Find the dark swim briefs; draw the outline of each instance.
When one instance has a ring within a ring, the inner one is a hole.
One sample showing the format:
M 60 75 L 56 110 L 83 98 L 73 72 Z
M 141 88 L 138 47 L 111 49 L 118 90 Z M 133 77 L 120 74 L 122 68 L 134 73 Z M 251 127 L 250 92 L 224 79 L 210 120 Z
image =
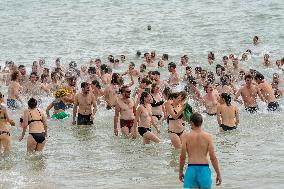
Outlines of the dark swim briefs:
M 150 132 L 151 132 L 151 128 L 139 127 L 138 126 L 138 131 L 141 136 L 143 137 L 143 135 L 149 131 Z
M 77 121 L 77 125 L 92 125 L 93 123 L 93 121 L 91 119 L 92 114 L 87 115 L 83 115 L 79 113 L 78 114 Z
M 259 110 L 258 106 L 254 106 L 256 107 L 245 107 L 245 110 L 250 113 L 253 114 L 253 113 L 257 113 L 258 109 Z
M 222 124 L 218 127 L 221 127 L 224 131 L 233 130 L 237 128 L 236 126 L 232 127 Z
M 126 127 L 130 128 L 129 129 L 129 131 L 134 124 L 134 120 L 128 120 L 120 119 L 120 126 L 121 128 Z
M 274 111 L 279 110 L 279 105 L 277 101 L 273 102 L 268 103 L 268 105 L 267 110 L 270 111 Z

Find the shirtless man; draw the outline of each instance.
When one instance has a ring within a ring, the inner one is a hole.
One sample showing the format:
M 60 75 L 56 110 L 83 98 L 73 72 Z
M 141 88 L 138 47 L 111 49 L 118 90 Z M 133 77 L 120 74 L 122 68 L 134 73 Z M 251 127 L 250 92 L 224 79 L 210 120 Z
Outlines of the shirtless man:
M 104 91 L 104 95 L 107 105 L 106 109 L 110 110 L 111 109 L 115 106 L 116 102 L 119 92 L 119 86 L 121 83 L 121 81 L 118 73 L 113 73 L 111 81 L 111 84 L 106 87 Z
M 128 74 L 134 77 L 135 76 L 139 76 L 139 71 L 137 70 L 135 70 L 135 64 L 132 62 L 129 63 L 129 67 L 128 71 L 125 72 L 121 75 L 123 76 Z
M 279 105 L 274 94 L 273 88 L 272 88 L 271 84 L 267 82 L 264 78 L 264 77 L 261 73 L 257 72 L 255 76 L 255 80 L 258 85 L 260 91 L 268 104 L 267 110 L 268 109 L 270 111 L 274 111 L 279 109 Z
M 134 100 L 130 97 L 131 91 L 129 87 L 127 86 L 122 86 L 121 89 L 121 98 L 118 99 L 115 107 L 114 124 L 114 133 L 117 137 L 118 135 L 118 129 L 117 127 L 118 123 L 118 119 L 120 115 L 120 125 L 123 136 L 126 137 L 131 133 L 132 138 L 135 139 L 137 135 L 137 133 L 136 128 L 132 125 L 134 125 L 134 122 L 136 110 Z
M 24 93 L 30 95 L 32 97 L 37 97 L 41 95 L 42 94 L 42 90 L 43 90 L 48 93 L 50 91 L 47 88 L 43 87 L 42 83 L 39 82 L 39 78 L 36 72 L 32 72 L 30 75 L 30 80 L 26 85 L 24 91 Z
M 256 113 L 258 109 L 257 103 L 256 100 L 258 95 L 260 97 L 262 101 L 265 101 L 258 87 L 252 84 L 253 77 L 249 74 L 245 76 L 245 85 L 238 90 L 238 92 L 237 92 L 234 100 L 242 104 L 242 101 L 238 100 L 239 96 L 241 96 L 243 100 L 245 108 L 245 110 L 249 112 L 250 113 Z
M 8 88 L 8 94 L 7 105 L 9 109 L 15 109 L 17 108 L 17 104 L 16 101 L 20 101 L 18 102 L 22 103 L 22 101 L 19 96 L 20 92 L 20 86 L 19 82 L 20 74 L 18 71 L 16 71 L 12 73 L 11 77 L 11 81 Z
M 211 178 L 211 172 L 209 166 L 209 162 L 207 158 L 208 152 L 210 157 L 211 162 L 216 173 L 216 184 L 220 185 L 222 181 L 221 174 L 218 163 L 215 153 L 212 135 L 202 130 L 201 126 L 203 121 L 202 115 L 198 113 L 193 113 L 190 118 L 190 123 L 192 131 L 186 133 L 182 140 L 182 145 L 180 159 L 179 177 L 180 181 L 184 182 L 184 188 L 211 188 L 212 181 Z M 188 166 L 185 175 L 183 173 L 184 166 L 186 157 L 188 154 Z
M 179 85 L 180 79 L 178 74 L 176 70 L 176 64 L 172 62 L 168 64 L 168 71 L 170 72 L 170 76 L 169 77 L 168 82 L 170 86 L 175 86 Z
M 73 120 L 72 124 L 75 125 L 91 125 L 93 124 L 94 118 L 97 108 L 96 103 L 96 99 L 94 95 L 90 92 L 91 90 L 91 86 L 89 83 L 85 82 L 84 81 L 81 85 L 82 92 L 78 94 L 76 94 L 75 99 L 73 110 Z M 77 117 L 77 122 L 76 121 L 76 115 Z M 78 112 L 78 116 L 77 116 L 77 112 Z
M 20 76 L 19 81 L 22 86 L 26 84 L 28 81 L 29 80 L 27 74 L 26 73 L 26 69 L 24 65 L 20 65 L 18 68 L 19 72 L 20 72 Z

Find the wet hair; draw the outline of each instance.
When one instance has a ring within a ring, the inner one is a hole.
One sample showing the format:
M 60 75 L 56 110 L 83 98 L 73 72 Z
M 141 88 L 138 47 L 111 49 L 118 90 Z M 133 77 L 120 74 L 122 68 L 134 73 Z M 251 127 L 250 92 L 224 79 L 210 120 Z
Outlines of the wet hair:
M 30 75 L 30 79 L 32 75 L 36 76 L 37 79 L 39 79 L 39 78 L 37 74 L 37 72 L 32 72 Z
M 195 67 L 195 71 L 199 72 L 199 74 L 202 70 L 202 67 Z
M 57 73 L 58 72 L 52 72 L 51 74 L 51 78 L 54 78 Z
M 136 50 L 136 56 L 139 57 L 140 57 L 142 53 L 140 53 L 142 52 L 138 50 L 137 52 Z
M 162 57 L 163 60 L 168 60 L 168 56 L 169 58 L 168 54 L 163 54 Z
M 188 95 L 186 91 L 181 91 L 180 93 L 179 91 L 179 96 L 183 97 L 182 98 L 182 100 L 186 99 Z
M 169 95 L 169 99 L 172 99 L 170 100 L 178 98 L 180 94 L 178 93 L 180 92 L 173 92 L 175 93 L 172 93 Z
M 222 71 L 225 71 L 225 69 L 222 65 L 218 64 L 216 66 L 216 71 L 215 72 L 217 73 L 218 68 L 221 68 Z
M 4 96 L 0 91 L 0 98 L 3 98 Z
M 211 50 L 208 55 L 208 58 L 214 60 L 215 60 L 215 56 L 213 52 Z
M 77 67 L 77 63 L 75 61 L 71 61 L 69 64 L 69 67 L 72 68 L 76 68 Z
M 255 80 L 264 80 L 264 76 L 259 72 L 256 72 L 255 77 L 254 76 Z
M 194 113 L 190 116 L 190 122 L 191 122 L 195 125 L 193 126 L 200 127 L 202 125 L 203 121 L 202 115 L 199 113 L 196 112 Z
M 125 92 L 128 87 L 129 89 L 129 86 L 127 85 L 123 85 L 119 90 L 119 91 L 121 94 Z
M 112 75 L 111 84 L 119 84 L 119 73 L 113 73 Z
M 130 62 L 130 65 L 134 67 L 135 67 L 135 63 L 134 62 Z
M 207 82 L 205 86 L 204 85 L 204 90 L 207 94 L 208 93 L 207 90 L 210 84 L 211 85 L 213 84 L 211 82 Z
M 247 49 L 246 52 L 247 52 L 251 54 L 252 54 L 252 51 L 249 49 Z
M 259 38 L 258 36 L 254 36 L 254 37 L 257 41 Z
M 140 83 L 146 83 L 146 85 L 149 85 L 153 83 L 149 80 L 150 79 L 145 78 L 143 78 Z
M 16 80 L 19 75 L 19 73 L 20 72 L 16 71 L 12 73 L 11 76 L 11 80 L 14 81 Z
M 48 78 L 48 75 L 44 74 L 42 74 L 41 77 L 41 81 L 43 84 L 43 80 L 46 78 Z
M 194 85 L 198 84 L 197 83 L 194 77 L 193 76 L 189 76 L 187 79 L 189 83 L 193 84 Z
M 158 71 L 153 71 L 152 74 L 155 75 L 159 75 L 160 77 L 160 72 Z
M 186 66 L 186 70 L 189 70 L 193 68 L 190 66 Z
M 90 74 L 96 74 L 96 67 L 89 67 L 88 72 Z
M 230 106 L 231 104 L 231 96 L 227 93 L 223 93 L 219 96 L 222 98 L 223 98 L 227 106 Z
M 89 83 L 87 82 L 83 82 L 82 81 L 81 86 L 82 89 L 89 85 Z
M 151 86 L 151 91 L 149 92 L 154 93 L 155 86 L 156 87 L 160 85 L 156 83 L 153 83 Z
M 25 68 L 25 66 L 23 65 L 19 65 L 18 68 L 19 69 Z
M 248 79 L 253 79 L 253 76 L 250 74 L 246 74 L 244 78 L 245 80 Z
M 174 68 L 176 68 L 176 64 L 174 62 L 170 62 L 168 65 L 168 67 L 176 69 Z
M 33 109 L 37 107 L 37 100 L 36 99 L 32 97 L 32 98 L 29 99 L 28 104 L 29 108 Z
M 146 69 L 146 65 L 144 64 L 139 65 L 142 67 L 143 71 L 147 70 Z
M 171 88 L 169 87 L 165 87 L 165 88 L 162 93 L 166 98 L 170 98 L 169 97 L 172 92 Z
M 223 58 L 223 60 L 227 59 L 228 60 L 229 59 L 228 56 L 223 56 L 222 60 Z
M 108 66 L 106 64 L 102 64 L 100 67 L 101 71 L 105 72 L 106 74 L 108 70 Z
M 281 63 L 284 63 L 284 58 L 282 58 L 281 61 Z
M 140 104 L 143 104 L 143 106 L 145 102 L 145 98 L 149 96 L 150 94 L 149 93 L 144 91 L 145 92 L 142 92 L 140 99 Z
M 93 80 L 91 84 L 94 85 L 99 89 L 101 89 L 101 85 L 100 85 L 99 81 L 95 80 Z
M 229 84 L 227 80 L 228 79 L 230 79 L 229 75 L 225 74 L 227 75 L 222 76 L 220 79 L 221 85 L 224 85 L 222 86 L 227 85 Z

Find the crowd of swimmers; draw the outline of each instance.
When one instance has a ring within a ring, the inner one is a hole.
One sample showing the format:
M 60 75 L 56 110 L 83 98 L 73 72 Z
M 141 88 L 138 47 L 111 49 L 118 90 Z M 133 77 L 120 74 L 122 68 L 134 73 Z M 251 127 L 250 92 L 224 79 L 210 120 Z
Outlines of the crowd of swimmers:
M 211 184 L 210 171 L 208 165 L 207 154 L 209 153 L 212 164 L 217 174 L 216 183 L 220 185 L 222 181 L 217 159 L 215 155 L 212 136 L 201 129 L 203 118 L 198 107 L 204 107 L 204 113 L 211 117 L 215 115 L 221 132 L 236 129 L 240 121 L 239 110 L 236 103 L 243 104 L 245 111 L 252 114 L 259 112 L 258 98 L 267 104 L 267 111 L 280 111 L 278 100 L 283 94 L 281 87 L 283 83 L 278 73 L 273 73 L 271 82 L 258 71 L 253 69 L 245 70 L 238 61 L 247 62 L 252 52 L 248 48 L 239 59 L 236 55 L 223 56 L 222 60 L 218 63 L 213 52 L 208 52 L 208 61 L 209 67 L 215 67 L 215 73 L 198 66 L 193 68 L 187 55 L 181 56 L 179 63 L 170 62 L 168 53 L 158 57 L 155 51 L 142 55 L 139 50 L 136 55 L 137 60 L 143 58 L 144 62 L 140 64 L 137 70 L 135 62 L 128 62 L 125 55 L 120 55 L 117 59 L 112 55 L 108 56 L 107 61 L 103 63 L 99 58 L 92 60 L 87 64 L 77 66 L 76 62 L 71 61 L 67 67 L 63 66 L 59 58 L 55 60 L 55 65 L 47 66 L 44 59 L 33 62 L 29 75 L 25 65 L 18 65 L 11 61 L 6 61 L 5 66 L 1 72 L 1 81 L 3 85 L 7 85 L 8 90 L 0 92 L 0 150 L 7 154 L 11 148 L 11 140 L 10 126 L 17 125 L 8 112 L 21 109 L 21 105 L 27 101 L 27 108 L 23 110 L 19 124 L 23 131 L 18 141 L 22 141 L 28 128 L 27 147 L 27 152 L 42 151 L 46 142 L 48 127 L 48 119 L 66 119 L 70 118 L 73 125 L 90 125 L 94 124 L 97 106 L 105 106 L 108 111 L 114 110 L 113 118 L 114 122 L 113 131 L 116 136 L 121 132 L 123 137 L 136 139 L 138 134 L 142 137 L 144 144 L 160 142 L 161 125 L 166 121 L 168 134 L 174 149 L 181 149 L 180 164 L 180 180 L 184 182 L 184 187 L 197 188 L 209 188 Z M 258 65 L 269 66 L 284 71 L 284 58 L 276 60 L 276 66 L 272 65 L 269 54 L 265 54 L 263 62 Z M 42 96 L 53 96 L 54 100 L 46 107 L 45 111 L 41 111 L 38 107 L 42 102 Z M 168 66 L 169 76 L 167 80 L 162 80 L 160 70 L 163 66 Z M 128 64 L 128 69 L 121 73 L 115 72 L 118 66 Z M 189 165 L 184 177 L 183 172 L 186 154 L 190 155 L 188 160 Z M 182 82 L 186 86 L 180 91 L 175 90 Z M 177 67 L 185 67 L 185 73 L 179 73 Z M 190 123 L 191 131 L 186 131 L 186 122 Z M 253 44 L 258 45 L 258 36 L 253 39 Z M 197 181 L 192 177 L 195 173 L 201 180 Z M 71 116 L 66 110 L 73 109 Z M 194 101 L 194 105 L 188 103 L 190 99 Z M 4 94 L 8 94 L 5 101 Z

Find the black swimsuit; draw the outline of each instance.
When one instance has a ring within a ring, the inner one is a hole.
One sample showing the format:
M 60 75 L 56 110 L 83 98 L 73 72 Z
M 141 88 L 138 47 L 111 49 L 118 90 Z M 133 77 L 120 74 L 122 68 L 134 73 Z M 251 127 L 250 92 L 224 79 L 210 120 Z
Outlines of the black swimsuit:
M 40 133 L 29 133 L 34 139 L 37 143 L 43 143 L 45 140 L 46 133 L 44 132 Z M 31 112 L 29 111 L 31 118 L 30 122 L 29 120 L 28 122 L 29 126 L 32 122 L 36 122 L 38 121 L 42 122 L 42 119 L 37 120 L 33 120 L 32 117 Z M 39 110 L 37 110 L 39 113 L 41 117 L 42 117 L 42 116 Z
M 169 125 L 169 120 L 173 120 L 182 119 L 183 118 L 183 114 L 182 114 L 176 119 L 175 119 L 171 117 L 170 119 L 170 114 L 167 118 L 167 122 Z M 168 133 L 172 133 L 176 134 L 180 137 L 184 131 L 183 129 L 183 131 L 179 133 L 168 130 Z M 177 113 L 176 110 L 174 108 L 174 113 L 178 114 Z M 182 124 L 183 126 L 185 125 L 183 124 Z

